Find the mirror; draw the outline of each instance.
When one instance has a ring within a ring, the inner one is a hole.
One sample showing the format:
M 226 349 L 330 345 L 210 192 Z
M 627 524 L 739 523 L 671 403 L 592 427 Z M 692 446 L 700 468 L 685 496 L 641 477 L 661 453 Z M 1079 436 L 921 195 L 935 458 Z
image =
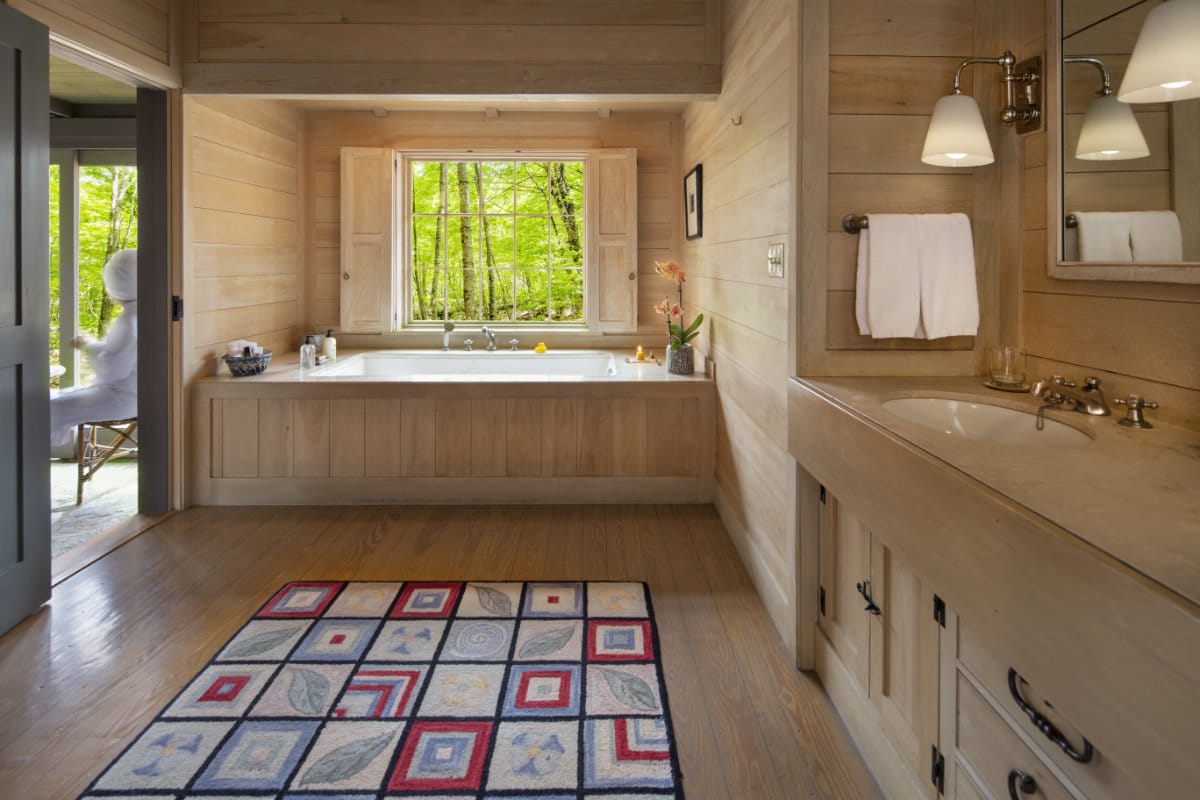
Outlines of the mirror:
M 1049 120 L 1059 168 L 1051 172 L 1059 191 L 1050 204 L 1050 230 L 1059 232 L 1051 246 L 1051 275 L 1062 278 L 1159 281 L 1200 283 L 1200 100 L 1130 105 L 1115 100 L 1145 16 L 1163 0 L 1062 0 L 1056 15 L 1061 37 L 1051 35 L 1052 45 L 1060 45 L 1058 109 Z M 1106 76 L 1112 93 L 1104 98 Z

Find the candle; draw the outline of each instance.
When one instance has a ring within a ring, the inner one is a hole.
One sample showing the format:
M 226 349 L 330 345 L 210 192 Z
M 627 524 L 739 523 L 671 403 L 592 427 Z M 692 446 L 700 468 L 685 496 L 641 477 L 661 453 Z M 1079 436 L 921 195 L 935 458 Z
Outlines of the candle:
M 636 354 L 636 361 L 645 361 L 645 354 L 641 345 L 638 344 Z

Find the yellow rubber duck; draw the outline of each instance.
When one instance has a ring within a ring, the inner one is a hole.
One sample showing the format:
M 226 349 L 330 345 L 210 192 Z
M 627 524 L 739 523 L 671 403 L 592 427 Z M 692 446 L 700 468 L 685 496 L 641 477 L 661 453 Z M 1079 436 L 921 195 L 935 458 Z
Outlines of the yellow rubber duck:
M 533 352 L 541 354 L 547 352 L 547 345 L 543 342 L 538 342 L 533 351 Z

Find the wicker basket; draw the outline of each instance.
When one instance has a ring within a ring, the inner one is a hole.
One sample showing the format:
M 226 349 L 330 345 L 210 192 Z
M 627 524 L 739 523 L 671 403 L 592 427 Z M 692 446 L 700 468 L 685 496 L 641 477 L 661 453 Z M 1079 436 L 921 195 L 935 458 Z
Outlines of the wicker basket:
M 264 351 L 260 356 L 239 356 L 235 357 L 225 356 L 223 358 L 231 374 L 235 377 L 244 377 L 264 373 L 273 355 L 272 351 Z

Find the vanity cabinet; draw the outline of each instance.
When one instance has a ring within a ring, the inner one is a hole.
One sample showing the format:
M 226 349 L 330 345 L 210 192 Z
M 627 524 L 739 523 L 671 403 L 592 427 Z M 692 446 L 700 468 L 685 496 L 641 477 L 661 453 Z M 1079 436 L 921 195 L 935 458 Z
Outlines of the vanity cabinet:
M 850 679 L 850 687 L 865 714 L 870 716 L 901 763 L 909 785 L 921 788 L 923 796 L 932 797 L 937 793 L 929 778 L 931 743 L 937 742 L 938 710 L 939 626 L 933 615 L 934 594 L 906 560 L 829 493 L 824 492 L 820 529 L 820 585 L 819 634 Z

